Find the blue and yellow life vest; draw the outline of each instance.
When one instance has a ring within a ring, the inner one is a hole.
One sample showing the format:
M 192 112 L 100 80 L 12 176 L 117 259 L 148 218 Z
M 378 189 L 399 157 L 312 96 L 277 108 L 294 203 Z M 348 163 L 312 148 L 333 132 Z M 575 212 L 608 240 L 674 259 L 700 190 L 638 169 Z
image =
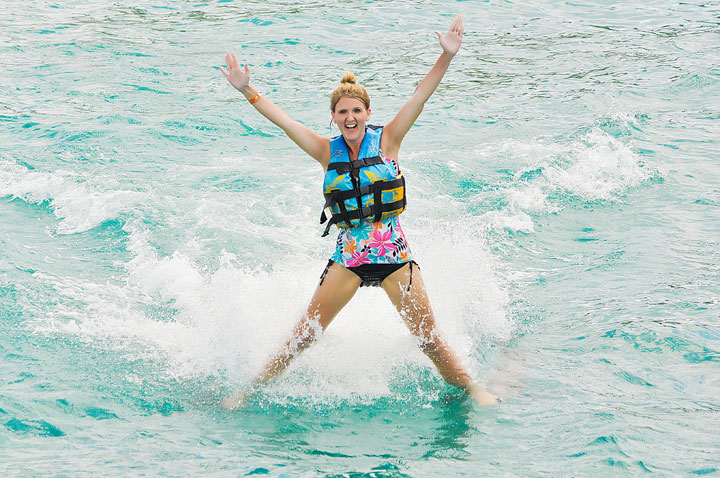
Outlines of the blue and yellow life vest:
M 327 236 L 331 226 L 335 224 L 339 227 L 355 227 L 365 220 L 375 222 L 398 215 L 405 209 L 406 203 L 404 178 L 401 172 L 396 173 L 381 157 L 380 144 L 383 127 L 368 125 L 361 144 L 357 160 L 350 161 L 348 147 L 342 135 L 331 139 L 331 157 L 324 179 L 324 196 L 326 200 L 320 220 L 321 224 L 328 220 L 324 209 L 330 208 L 331 216 L 322 237 Z

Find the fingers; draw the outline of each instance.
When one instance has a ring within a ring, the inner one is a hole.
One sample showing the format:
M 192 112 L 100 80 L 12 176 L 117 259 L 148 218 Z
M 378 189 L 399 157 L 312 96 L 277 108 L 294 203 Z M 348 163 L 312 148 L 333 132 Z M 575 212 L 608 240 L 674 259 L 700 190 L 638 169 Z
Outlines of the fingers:
M 232 71 L 233 70 L 238 68 L 239 66 L 237 59 L 234 53 L 232 52 L 227 52 L 225 58 L 225 60 L 228 70 Z
M 225 57 L 225 61 L 227 69 L 227 72 L 225 69 L 221 68 L 221 69 L 225 75 L 228 79 L 233 69 L 233 63 L 231 53 L 227 52 Z
M 463 28 L 462 16 L 460 15 L 459 15 L 455 17 L 451 26 L 451 30 L 454 31 L 461 32 Z
M 461 15 L 457 15 L 454 19 L 448 31 L 448 34 L 453 33 L 455 33 L 461 36 L 462 36 L 464 29 L 464 27 Z
M 462 39 L 464 28 L 461 14 L 454 18 L 454 19 L 449 28 L 446 36 L 454 36 L 456 35 Z
M 224 73 L 231 73 L 235 70 L 240 70 L 242 69 L 237 59 L 236 55 L 232 52 L 227 52 L 225 57 L 225 61 L 227 68 L 227 72 L 221 68 Z M 246 62 L 244 65 L 244 74 L 249 76 L 250 72 L 249 66 Z

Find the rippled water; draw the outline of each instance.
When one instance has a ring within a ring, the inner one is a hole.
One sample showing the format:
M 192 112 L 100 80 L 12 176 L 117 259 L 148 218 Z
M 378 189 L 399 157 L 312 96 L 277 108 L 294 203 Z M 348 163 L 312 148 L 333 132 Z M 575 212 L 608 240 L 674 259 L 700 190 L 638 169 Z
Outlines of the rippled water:
M 413 476 L 667 476 L 717 474 L 720 469 L 720 312 L 720 175 L 718 137 L 720 130 L 720 8 L 715 3 L 491 1 L 299 2 L 34 2 L 4 1 L 0 29 L 0 298 L 0 471 L 11 476 Z M 353 70 L 372 96 L 373 121 L 381 124 L 391 119 L 439 54 L 434 29 L 444 30 L 457 12 L 465 16 L 464 47 L 404 144 L 400 162 L 408 181 L 410 203 L 402 224 L 422 269 L 441 328 L 476 377 L 506 398 L 491 409 L 477 409 L 444 384 L 421 354 L 380 290 L 362 290 L 318 343 L 242 412 L 228 414 L 218 408 L 217 398 L 247 382 L 286 335 L 309 299 L 334 243 L 320 237 L 321 170 L 227 84 L 216 68 L 230 48 L 250 64 L 256 88 L 316 132 L 332 136 L 327 97 L 345 70 Z

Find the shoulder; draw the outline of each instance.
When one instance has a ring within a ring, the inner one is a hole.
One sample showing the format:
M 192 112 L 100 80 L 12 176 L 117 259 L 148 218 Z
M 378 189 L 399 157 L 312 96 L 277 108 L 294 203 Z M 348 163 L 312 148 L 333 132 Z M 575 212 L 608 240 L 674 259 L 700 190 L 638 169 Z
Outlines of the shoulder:
M 390 125 L 383 128 L 383 132 L 387 132 L 386 134 L 382 134 L 380 141 L 380 149 L 382 150 L 383 154 L 392 159 L 397 159 L 399 151 L 399 146 L 398 142 L 394 140 L 390 130 L 388 129 Z
M 315 158 L 321 165 L 325 171 L 329 163 L 330 163 L 332 154 L 332 149 L 331 139 L 325 137 L 319 136 L 321 140 L 321 145 L 320 149 L 319 156 Z

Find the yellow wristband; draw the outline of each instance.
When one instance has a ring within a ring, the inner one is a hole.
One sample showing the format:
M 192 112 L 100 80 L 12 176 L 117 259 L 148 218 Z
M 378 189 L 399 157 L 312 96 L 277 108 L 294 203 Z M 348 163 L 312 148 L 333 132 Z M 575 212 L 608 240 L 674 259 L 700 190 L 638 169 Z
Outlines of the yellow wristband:
M 250 104 L 254 104 L 260 100 L 261 98 L 260 94 L 258 92 L 255 96 L 249 99 Z

